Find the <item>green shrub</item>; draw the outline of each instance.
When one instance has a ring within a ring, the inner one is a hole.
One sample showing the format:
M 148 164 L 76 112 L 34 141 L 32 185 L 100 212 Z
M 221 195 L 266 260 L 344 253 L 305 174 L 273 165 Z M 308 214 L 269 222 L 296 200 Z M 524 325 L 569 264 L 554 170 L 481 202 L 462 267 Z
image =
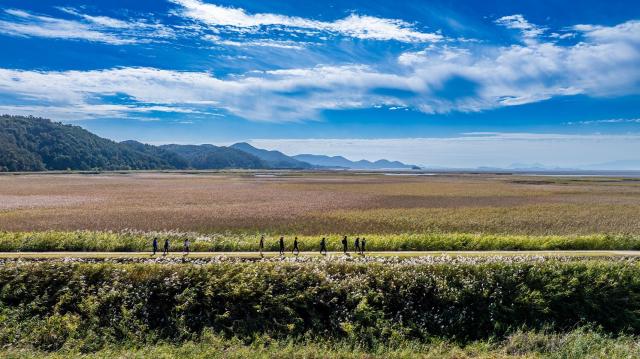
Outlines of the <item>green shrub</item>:
M 160 340 L 175 343 L 198 340 L 205 333 L 215 333 L 227 338 L 236 337 L 248 343 L 265 336 L 278 340 L 297 339 L 346 340 L 363 349 L 412 341 L 423 343 L 435 337 L 461 342 L 504 337 L 522 328 L 567 331 L 579 325 L 593 324 L 606 333 L 640 334 L 640 267 L 634 262 L 581 261 L 569 262 L 558 261 L 487 263 L 423 264 L 408 260 L 395 263 L 315 261 L 293 262 L 222 262 L 204 265 L 184 264 L 139 264 L 39 262 L 6 262 L 0 269 L 0 345 L 31 346 L 45 350 L 55 350 L 66 345 L 80 346 L 90 351 L 111 343 L 134 343 L 142 345 Z M 100 338 L 97 344 L 87 344 L 86 338 Z

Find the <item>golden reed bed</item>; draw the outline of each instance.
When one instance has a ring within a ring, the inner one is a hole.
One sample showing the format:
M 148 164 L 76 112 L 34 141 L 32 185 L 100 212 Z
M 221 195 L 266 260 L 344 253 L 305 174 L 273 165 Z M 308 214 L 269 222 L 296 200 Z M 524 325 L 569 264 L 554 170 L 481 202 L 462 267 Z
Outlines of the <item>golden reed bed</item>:
M 382 233 L 453 232 L 526 234 L 543 234 L 640 233 L 640 181 L 626 179 L 525 177 L 494 175 L 386 176 L 381 174 L 289 173 L 265 177 L 247 173 L 172 174 L 165 173 L 92 174 L 41 174 L 0 176 L 0 230 L 16 231 L 33 230 L 118 230 L 127 229 L 150 230 L 175 230 L 205 232 L 236 231 L 246 232 L 293 233 L 312 235 L 327 233 Z

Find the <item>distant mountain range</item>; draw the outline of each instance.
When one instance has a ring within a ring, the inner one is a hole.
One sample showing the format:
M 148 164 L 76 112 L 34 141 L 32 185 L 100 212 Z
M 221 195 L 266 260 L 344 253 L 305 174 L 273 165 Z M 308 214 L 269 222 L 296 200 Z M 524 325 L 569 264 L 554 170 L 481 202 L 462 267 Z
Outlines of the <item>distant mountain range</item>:
M 379 160 L 374 162 L 368 161 L 367 160 L 353 161 L 347 159 L 341 156 L 331 156 L 307 154 L 298 155 L 292 156 L 294 159 L 314 165 L 328 168 L 341 169 L 375 170 L 390 169 L 420 169 L 419 167 L 412 165 L 408 165 L 398 161 Z
M 640 160 L 622 160 L 618 161 L 614 161 L 608 162 L 589 165 L 582 168 L 592 170 L 608 170 L 612 169 L 619 170 L 640 170 Z
M 404 169 L 416 168 L 396 161 L 380 160 L 375 162 L 363 161 L 350 161 L 342 157 L 333 157 L 312 155 L 288 156 L 278 151 L 272 151 L 256 148 L 247 143 L 237 143 L 228 147 L 207 144 L 201 145 L 180 145 L 174 144 L 155 146 L 133 141 L 117 142 L 102 138 L 77 126 L 67 125 L 40 118 L 2 115 L 0 119 L 0 171 L 86 170 L 139 170 L 172 169 L 336 169 Z
M 547 172 L 551 173 L 568 172 L 595 171 L 640 171 L 640 160 L 621 160 L 587 165 L 583 165 L 572 167 L 567 167 L 549 166 L 538 163 L 527 164 L 523 163 L 516 163 L 505 167 L 491 166 L 467 167 L 426 166 L 421 168 L 424 170 L 465 172 L 474 171 L 524 172 Z
M 228 147 L 239 150 L 257 157 L 266 163 L 269 167 L 287 169 L 309 169 L 314 167 L 314 164 L 299 160 L 286 155 L 279 151 L 259 149 L 244 142 L 234 144 Z

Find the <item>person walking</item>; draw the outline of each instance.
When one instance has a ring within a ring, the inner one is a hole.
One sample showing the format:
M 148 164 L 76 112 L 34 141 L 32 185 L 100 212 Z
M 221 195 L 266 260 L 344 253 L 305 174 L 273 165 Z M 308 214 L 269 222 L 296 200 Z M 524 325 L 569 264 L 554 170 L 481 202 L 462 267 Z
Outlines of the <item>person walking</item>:
M 342 240 L 343 250 L 344 254 L 347 254 L 348 249 L 348 245 L 347 236 L 344 236 Z
M 283 256 L 285 252 L 284 238 L 282 235 L 279 240 L 279 251 L 281 256 Z
M 323 237 L 320 243 L 320 254 L 328 255 L 327 254 L 326 241 L 325 237 Z
M 298 245 L 298 239 L 299 238 L 295 237 L 293 247 L 292 254 L 296 254 L 294 255 L 298 256 L 300 251 Z
M 360 239 L 358 236 L 355 240 L 354 245 L 354 253 L 358 254 L 359 252 L 360 254 Z
M 264 243 L 264 235 L 262 235 L 259 242 L 259 246 L 260 256 L 263 257 Z
M 363 237 L 361 241 L 361 254 L 364 255 L 365 251 L 366 242 L 366 238 Z
M 183 250 L 185 255 L 188 255 L 190 252 L 190 242 L 188 238 L 184 240 L 184 246 Z
M 166 238 L 164 244 L 163 256 L 164 255 L 168 255 L 169 251 L 169 247 L 170 245 L 169 240 L 170 239 Z
M 153 249 L 153 254 L 151 255 L 155 256 L 158 250 L 158 244 L 157 237 L 154 237 L 152 245 Z

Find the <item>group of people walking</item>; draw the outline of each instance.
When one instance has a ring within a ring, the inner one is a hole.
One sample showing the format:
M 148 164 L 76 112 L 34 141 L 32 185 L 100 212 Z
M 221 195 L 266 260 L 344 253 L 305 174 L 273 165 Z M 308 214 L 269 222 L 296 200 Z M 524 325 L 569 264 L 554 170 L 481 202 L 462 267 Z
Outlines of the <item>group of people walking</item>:
M 366 238 L 357 237 L 354 242 L 354 252 L 361 255 L 364 255 L 366 248 Z M 284 238 L 285 237 L 281 236 L 278 241 L 279 247 L 279 253 L 281 256 L 285 255 L 285 251 L 286 251 Z M 320 242 L 320 254 L 327 255 L 327 242 L 326 237 L 323 237 Z M 294 237 L 293 246 L 291 252 L 297 256 L 300 252 L 298 237 Z M 349 249 L 348 246 L 348 240 L 347 236 L 343 236 L 342 242 L 343 250 L 344 254 L 348 254 Z M 262 235 L 259 242 L 259 247 L 261 256 L 265 247 L 265 239 Z
M 183 242 L 183 253 L 186 255 L 190 253 L 190 240 L 186 238 Z M 163 251 L 163 255 L 167 255 L 169 253 L 170 247 L 170 243 L 168 238 L 166 238 L 164 242 Z M 154 237 L 152 245 L 153 251 L 153 255 L 155 255 L 158 251 L 158 238 Z
M 354 242 L 354 252 L 357 254 L 364 255 L 366 248 L 366 238 L 357 237 Z M 278 240 L 279 246 L 279 254 L 284 257 L 286 249 L 284 237 L 282 236 Z M 300 251 L 298 237 L 294 237 L 293 246 L 291 251 L 295 256 L 299 255 Z M 323 237 L 320 242 L 320 254 L 327 255 L 327 241 L 325 237 Z M 190 240 L 186 238 L 183 242 L 183 253 L 187 256 L 190 252 Z M 158 237 L 154 237 L 152 244 L 153 256 L 159 251 Z M 341 242 L 343 247 L 344 254 L 348 254 L 349 249 L 348 246 L 348 240 L 347 236 L 344 236 Z M 170 250 L 170 242 L 168 238 L 164 240 L 163 253 L 166 257 Z M 265 246 L 265 237 L 261 235 L 259 243 L 259 251 L 262 256 Z

